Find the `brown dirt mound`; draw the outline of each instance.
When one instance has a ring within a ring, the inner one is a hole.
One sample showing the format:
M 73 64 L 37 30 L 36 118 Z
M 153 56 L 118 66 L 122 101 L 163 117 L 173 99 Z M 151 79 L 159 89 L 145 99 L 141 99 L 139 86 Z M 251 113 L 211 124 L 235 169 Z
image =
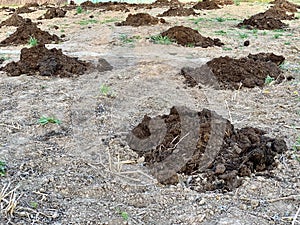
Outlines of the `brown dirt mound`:
M 161 14 L 157 15 L 158 17 L 173 16 L 186 16 L 195 15 L 199 15 L 199 13 L 197 13 L 191 8 L 175 7 L 177 8 L 170 8 L 170 9 L 166 11 Z
M 0 29 L 3 26 L 13 26 L 17 27 L 22 26 L 26 23 L 31 24 L 32 22 L 29 18 L 25 18 L 25 19 L 17 14 L 15 12 L 11 17 L 6 20 L 1 22 L 0 25 Z
M 44 31 L 39 28 L 34 24 L 30 23 L 27 23 L 22 26 L 18 27 L 16 31 L 14 33 L 4 40 L 0 42 L 0 46 L 18 45 L 22 45 L 27 44 L 31 36 L 37 39 L 39 44 L 43 45 L 44 44 L 48 44 L 53 42 L 58 43 L 60 40 L 58 36 L 54 35 L 50 35 L 48 32 Z
M 35 9 L 29 9 L 32 7 L 36 7 L 40 6 L 36 3 L 26 3 L 24 6 L 17 8 L 16 13 L 19 14 L 26 13 L 30 13 L 36 11 Z
M 201 179 L 192 179 L 188 183 L 198 191 L 210 191 L 218 189 L 225 191 L 230 191 L 239 186 L 243 180 L 240 177 L 248 176 L 256 172 L 272 169 L 276 165 L 274 158 L 277 154 L 284 153 L 287 149 L 285 141 L 280 139 L 275 139 L 264 136 L 264 132 L 256 128 L 248 127 L 237 130 L 236 131 L 231 123 L 214 112 L 204 108 L 200 113 L 183 107 L 172 107 L 169 115 L 164 115 L 153 118 L 145 116 L 140 124 L 134 128 L 128 138 L 129 146 L 141 156 L 144 156 L 146 164 L 159 182 L 166 184 L 173 184 L 178 182 L 178 178 L 177 173 L 182 173 L 186 175 L 200 175 Z
M 279 20 L 291 20 L 295 19 L 295 18 L 294 14 L 287 14 L 287 12 L 286 11 L 281 9 L 281 8 L 274 6 L 276 7 L 272 7 L 263 13 L 267 16 L 265 17 L 272 17 Z
M 66 11 L 60 8 L 51 8 L 47 10 L 45 14 L 38 18 L 39 20 L 42 19 L 52 19 L 58 17 L 63 18 L 61 17 L 65 17 Z
M 85 8 L 98 8 L 102 9 L 106 11 L 120 11 L 127 12 L 131 11 L 126 7 L 132 6 L 134 6 L 137 4 L 129 4 L 125 2 L 101 2 L 95 3 L 88 1 L 81 3 L 80 5 Z
M 249 29 L 263 29 L 267 30 L 282 29 L 287 27 L 288 25 L 282 22 L 281 20 L 277 19 L 276 20 L 276 16 L 280 16 L 276 14 L 272 16 L 272 15 L 274 11 L 270 11 L 267 16 L 265 13 L 259 13 L 252 16 L 248 19 L 244 19 L 243 22 L 238 24 L 237 26 L 240 27 L 245 27 Z
M 168 7 L 182 7 L 183 4 L 180 1 L 176 0 L 158 0 L 154 2 L 150 5 L 153 7 L 159 8 Z
M 1 68 L 1 70 L 6 71 L 9 76 L 18 76 L 22 74 L 33 75 L 37 73 L 42 76 L 72 77 L 75 74 L 83 74 L 88 68 L 89 64 L 80 60 L 63 55 L 62 51 L 55 48 L 49 50 L 43 45 L 39 45 L 34 47 L 28 48 L 23 48 L 21 51 L 20 61 L 8 63 L 5 67 Z
M 260 54 L 253 55 L 249 54 L 248 57 L 237 59 L 229 58 L 228 56 L 216 58 L 208 62 L 204 66 L 197 68 L 192 68 L 186 67 L 181 70 L 181 74 L 186 78 L 186 82 L 188 86 L 193 87 L 199 84 L 200 86 L 202 85 L 211 86 L 217 89 L 238 89 L 241 87 L 245 87 L 252 88 L 256 86 L 260 87 L 264 85 L 266 76 L 269 76 L 277 80 L 279 83 L 283 78 L 280 77 L 281 71 L 278 66 L 286 59 L 282 56 L 279 56 L 272 53 L 258 53 Z
M 290 12 L 297 12 L 297 9 L 300 9 L 300 5 L 295 4 L 285 0 L 276 0 L 272 2 L 269 3 L 271 4 L 275 4 L 275 6 L 280 8 L 285 11 Z
M 202 2 L 198 2 L 197 4 L 193 6 L 194 9 L 201 10 L 207 10 L 220 9 L 220 8 L 216 2 L 215 1 L 207 0 L 203 0 Z
M 154 17 L 146 13 L 138 13 L 136 14 L 129 14 L 127 18 L 126 17 L 126 21 L 120 22 L 115 23 L 116 26 L 133 26 L 135 27 L 149 25 L 155 25 L 159 23 L 165 23 L 165 20 L 161 18 L 161 19 Z
M 234 1 L 232 0 L 215 0 L 215 2 L 216 4 L 221 6 L 228 5 L 233 5 L 234 3 Z
M 175 26 L 160 34 L 163 36 L 166 36 L 173 40 L 174 40 L 179 44 L 185 46 L 193 45 L 194 47 L 199 46 L 205 48 L 213 46 L 220 46 L 225 45 L 218 38 L 214 39 L 212 39 L 208 37 L 204 37 L 197 31 L 192 29 L 192 28 L 181 26 Z

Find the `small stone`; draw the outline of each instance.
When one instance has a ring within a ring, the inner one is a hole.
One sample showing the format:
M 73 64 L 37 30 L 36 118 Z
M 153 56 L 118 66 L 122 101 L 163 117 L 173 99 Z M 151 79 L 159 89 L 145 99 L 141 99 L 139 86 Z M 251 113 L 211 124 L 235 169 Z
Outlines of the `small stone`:
M 240 209 L 245 210 L 247 209 L 247 206 L 245 204 L 241 204 L 240 207 Z
M 218 174 L 223 174 L 225 172 L 226 168 L 224 164 L 219 164 L 216 166 L 215 173 Z
M 199 202 L 199 205 L 205 205 L 206 203 L 205 199 L 201 199 Z
M 260 203 L 258 200 L 251 200 L 251 207 L 254 209 L 258 207 Z

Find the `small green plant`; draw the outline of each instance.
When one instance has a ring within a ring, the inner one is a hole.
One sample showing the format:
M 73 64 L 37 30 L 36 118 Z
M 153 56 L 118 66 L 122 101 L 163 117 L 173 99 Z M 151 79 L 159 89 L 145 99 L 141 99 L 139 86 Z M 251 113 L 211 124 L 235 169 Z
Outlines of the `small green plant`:
M 28 43 L 31 47 L 37 46 L 38 44 L 38 40 L 35 38 L 31 36 L 30 37 Z
M 83 8 L 80 6 L 79 5 L 76 9 L 76 13 L 79 14 L 81 14 L 83 12 Z
M 294 150 L 300 151 L 300 135 L 296 140 L 294 146 Z
M 218 30 L 220 31 L 215 31 L 215 34 L 224 36 L 225 34 L 226 36 L 227 32 L 223 30 Z
M 100 22 L 102 24 L 110 23 L 115 22 L 119 21 L 118 20 L 117 18 L 109 18 L 107 19 L 106 19 Z
M 265 79 L 265 83 L 266 85 L 270 85 L 274 80 L 274 78 L 269 76 L 269 74 Z
M 168 36 L 156 35 L 155 36 L 151 36 L 150 39 L 154 44 L 161 44 L 168 45 L 173 43 L 173 42 Z
M 186 47 L 194 48 L 195 46 L 195 44 L 193 43 L 187 43 Z
M 98 23 L 98 21 L 94 19 L 84 19 L 78 22 L 80 23 L 78 24 L 83 25 L 94 24 Z
M 115 93 L 111 90 L 111 87 L 104 84 L 103 83 L 100 87 L 100 91 L 101 95 L 109 97 L 115 97 Z
M 189 20 L 194 22 L 194 24 L 197 24 L 201 22 L 206 21 L 206 19 L 204 18 L 190 18 Z
M 242 39 L 244 39 L 248 38 L 248 34 L 244 33 L 239 33 L 239 37 Z
M 0 65 L 2 61 L 3 62 L 12 58 L 9 57 L 7 56 L 0 56 Z
M 261 35 L 266 36 L 267 34 L 267 32 L 265 31 L 261 33 L 263 34 Z
M 123 43 L 131 43 L 136 42 L 134 41 L 142 38 L 139 36 L 134 36 L 130 37 L 126 34 L 121 34 L 119 38 Z
M 277 39 L 281 36 L 283 35 L 280 34 L 275 34 L 274 37 L 274 39 Z
M 127 221 L 129 218 L 129 216 L 127 212 L 123 211 L 122 211 L 119 209 L 117 209 L 117 211 L 121 216 L 123 219 L 123 220 Z
M 216 20 L 218 22 L 223 22 L 227 20 L 221 17 L 217 17 Z
M 257 35 L 258 31 L 258 29 L 253 29 L 252 32 L 254 35 Z
M 47 123 L 59 124 L 57 125 L 61 124 L 61 121 L 52 117 L 49 117 L 43 116 L 38 120 L 39 124 L 44 125 L 49 124 Z
M 240 4 L 240 0 L 234 0 L 234 4 L 237 6 L 241 5 Z
M 6 164 L 5 162 L 0 160 L 0 176 L 5 176 L 6 174 L 7 169 Z
M 30 208 L 37 209 L 38 207 L 38 203 L 34 201 L 33 201 L 28 204 L 32 207 Z
M 222 49 L 225 51 L 231 51 L 233 49 L 229 47 L 223 47 Z

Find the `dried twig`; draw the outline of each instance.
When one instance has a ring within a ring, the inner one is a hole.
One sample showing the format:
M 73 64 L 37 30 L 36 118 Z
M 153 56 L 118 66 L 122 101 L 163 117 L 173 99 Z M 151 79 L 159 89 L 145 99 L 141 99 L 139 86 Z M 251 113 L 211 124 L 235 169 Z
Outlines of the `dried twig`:
M 300 212 L 300 207 L 299 207 L 293 219 L 292 224 L 293 225 L 295 225 L 299 214 Z

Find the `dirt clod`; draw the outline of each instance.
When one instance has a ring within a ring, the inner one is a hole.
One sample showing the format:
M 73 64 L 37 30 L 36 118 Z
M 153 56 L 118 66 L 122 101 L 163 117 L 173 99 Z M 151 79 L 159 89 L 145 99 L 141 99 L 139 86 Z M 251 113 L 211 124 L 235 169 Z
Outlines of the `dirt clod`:
M 287 12 L 294 12 L 295 9 L 297 11 L 296 7 L 292 9 L 279 4 L 274 5 L 274 6 L 262 13 L 259 13 L 252 16 L 248 19 L 244 19 L 243 22 L 238 24 L 238 27 L 243 27 L 243 26 L 249 29 L 264 29 L 268 30 L 281 29 L 286 28 L 288 25 L 282 22 L 281 20 L 290 20 L 295 19 L 294 14 L 287 14 Z
M 34 47 L 28 48 L 23 48 L 21 51 L 20 61 L 9 63 L 4 67 L 0 69 L 7 72 L 9 76 L 18 76 L 22 74 L 33 75 L 37 73 L 42 76 L 48 76 L 71 77 L 77 74 L 78 75 L 82 74 L 88 69 L 89 63 L 84 62 L 77 59 L 69 57 L 63 54 L 61 50 L 54 48 L 49 50 L 43 45 L 39 45 Z
M 219 38 L 213 39 L 209 37 L 204 37 L 197 31 L 191 28 L 182 26 L 175 26 L 160 34 L 163 36 L 166 36 L 173 40 L 174 40 L 179 44 L 184 46 L 188 46 L 191 45 L 196 47 L 199 46 L 205 48 L 215 46 L 220 46 L 224 45 Z
M 147 13 L 138 13 L 136 14 L 129 14 L 127 18 L 126 17 L 126 21 L 120 22 L 115 23 L 116 26 L 134 26 L 134 27 L 150 25 L 155 25 L 159 23 L 165 23 L 165 20 L 161 18 L 160 19 L 152 16 Z
M 247 127 L 236 130 L 231 123 L 214 112 L 207 109 L 198 112 L 182 107 L 172 107 L 169 115 L 164 115 L 153 118 L 145 116 L 141 123 L 132 130 L 132 134 L 128 140 L 130 147 L 137 152 L 140 156 L 144 156 L 146 164 L 151 170 L 153 174 L 160 182 L 165 184 L 176 183 L 176 179 L 177 173 L 182 173 L 188 175 L 200 174 L 203 179 L 190 181 L 191 186 L 200 192 L 220 189 L 224 191 L 232 190 L 237 187 L 242 183 L 241 177 L 248 176 L 257 171 L 271 170 L 276 165 L 273 157 L 286 151 L 287 147 L 284 140 L 270 138 L 264 135 L 266 133 L 258 128 Z M 145 143 L 149 139 L 152 148 L 144 151 L 146 145 L 138 146 L 135 138 Z M 158 127 L 166 127 L 165 133 L 159 134 L 163 130 Z M 161 142 L 156 138 L 162 137 Z M 154 145 L 157 140 L 158 144 Z
M 177 8 L 177 7 L 175 8 L 170 8 L 170 9 L 166 11 L 161 14 L 157 15 L 158 17 L 173 16 L 186 16 L 195 15 L 199 15 L 199 14 L 195 12 L 192 8 L 185 8 L 181 7 Z
M 66 11 L 60 8 L 51 8 L 47 10 L 45 14 L 38 18 L 39 19 L 52 19 L 58 17 L 65 17 Z
M 220 9 L 220 8 L 217 3 L 213 0 L 205 0 L 201 2 L 199 2 L 195 5 L 193 7 L 194 9 L 201 10 L 207 10 Z
M 16 27 L 23 26 L 25 23 L 32 24 L 32 22 L 29 18 L 25 18 L 25 19 L 17 14 L 18 13 L 14 13 L 13 15 L 4 21 L 3 20 L 0 24 L 0 27 L 5 26 L 14 26 Z
M 272 53 L 261 53 L 254 55 L 250 54 L 246 57 L 238 59 L 234 59 L 227 56 L 213 59 L 206 64 L 198 68 L 183 68 L 180 73 L 186 78 L 186 82 L 188 86 L 193 87 L 199 84 L 200 85 L 211 86 L 217 89 L 237 89 L 244 87 L 252 88 L 256 86 L 260 87 L 264 85 L 266 76 L 269 76 L 275 79 L 279 82 L 282 80 L 280 76 L 282 72 L 278 66 L 283 62 L 285 58 L 283 56 L 279 56 Z
M 47 32 L 42 30 L 32 23 L 25 23 L 25 24 L 17 28 L 17 30 L 7 38 L 0 42 L 0 46 L 18 45 L 22 45 L 27 44 L 31 36 L 37 39 L 38 43 L 42 45 L 45 44 L 49 44 L 53 42 L 58 43 L 60 40 L 58 36 L 53 34 L 54 35 L 52 35 Z

